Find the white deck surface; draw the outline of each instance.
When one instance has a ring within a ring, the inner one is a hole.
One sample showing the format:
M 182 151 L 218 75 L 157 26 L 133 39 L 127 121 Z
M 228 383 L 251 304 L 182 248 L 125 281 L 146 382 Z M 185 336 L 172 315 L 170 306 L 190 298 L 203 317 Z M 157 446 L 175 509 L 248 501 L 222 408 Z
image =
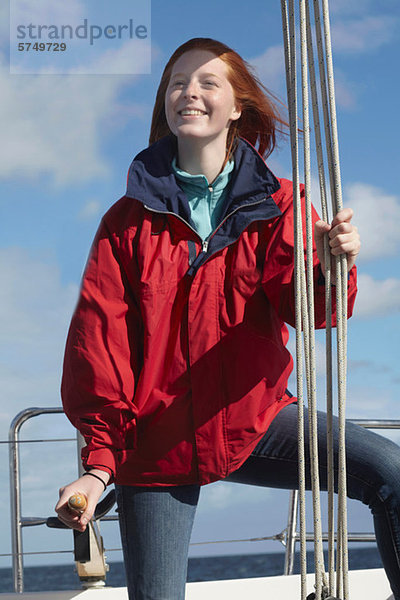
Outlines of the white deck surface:
M 258 578 L 192 583 L 187 585 L 186 600 L 241 600 L 245 598 L 253 600 L 281 600 L 285 599 L 292 600 L 299 598 L 299 576 Z M 388 600 L 393 599 L 384 571 L 380 569 L 374 570 L 363 570 L 351 572 L 349 577 L 350 583 L 350 600 Z M 53 592 L 35 592 L 20 594 L 0 594 L 0 600 L 64 600 L 128 600 L 126 588 L 104 588 L 96 590 Z M 313 576 L 309 576 L 310 583 L 308 593 L 313 592 Z

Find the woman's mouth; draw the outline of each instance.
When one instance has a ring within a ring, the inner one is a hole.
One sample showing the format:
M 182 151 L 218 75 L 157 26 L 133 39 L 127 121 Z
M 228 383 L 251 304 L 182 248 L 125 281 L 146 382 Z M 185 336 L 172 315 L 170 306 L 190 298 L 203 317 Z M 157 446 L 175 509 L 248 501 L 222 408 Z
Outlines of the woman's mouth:
M 180 111 L 179 112 L 178 114 L 182 116 L 202 116 L 208 113 L 204 112 L 206 111 L 202 111 L 197 109 L 184 109 Z

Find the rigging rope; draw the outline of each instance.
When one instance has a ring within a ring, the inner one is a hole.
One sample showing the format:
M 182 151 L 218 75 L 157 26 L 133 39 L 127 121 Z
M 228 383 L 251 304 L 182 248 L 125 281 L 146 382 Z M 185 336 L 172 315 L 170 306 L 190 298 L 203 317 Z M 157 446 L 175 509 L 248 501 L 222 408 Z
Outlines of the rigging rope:
M 315 348 L 313 290 L 310 126 L 309 119 L 309 75 L 310 81 L 321 203 L 322 218 L 328 222 L 327 192 L 316 80 L 309 0 L 299 0 L 299 26 L 302 103 L 305 216 L 307 264 L 305 268 L 303 224 L 300 188 L 296 48 L 296 20 L 294 0 L 281 0 L 292 158 L 295 237 L 296 364 L 297 391 L 298 401 L 300 541 L 301 583 L 301 600 L 306 600 L 305 462 L 304 439 L 303 352 L 301 331 L 303 331 L 305 368 L 309 417 L 310 445 L 310 467 L 312 487 L 314 524 L 315 599 L 337 596 L 349 600 L 348 577 L 345 441 L 346 354 L 347 320 L 347 263 L 345 254 L 335 259 L 337 330 L 337 347 L 339 440 L 336 590 L 334 593 L 334 476 L 332 423 L 333 401 L 331 306 L 332 302 L 332 272 L 327 235 L 325 240 L 326 330 L 326 381 L 328 463 L 328 563 L 329 581 L 326 577 L 323 553 L 318 461 Z M 321 24 L 319 0 L 313 0 L 325 140 L 333 215 L 342 209 L 342 199 L 330 30 L 328 0 L 322 0 L 323 34 Z
M 305 508 L 305 460 L 304 437 L 304 409 L 303 386 L 303 371 L 300 365 L 302 361 L 301 324 L 301 275 L 297 265 L 300 257 L 298 251 L 299 245 L 295 238 L 295 284 L 294 288 L 296 311 L 295 317 L 296 333 L 296 371 L 298 412 L 299 498 L 300 546 L 301 590 L 301 600 L 306 600 L 306 532 L 305 521 L 306 517 Z M 295 229 L 295 236 L 302 240 L 301 217 L 298 223 L 298 208 L 300 201 L 298 158 L 297 96 L 296 67 L 295 17 L 293 0 L 289 0 L 289 8 L 286 0 L 281 0 L 283 34 L 285 51 L 286 80 L 287 88 L 292 160 L 292 171 Z

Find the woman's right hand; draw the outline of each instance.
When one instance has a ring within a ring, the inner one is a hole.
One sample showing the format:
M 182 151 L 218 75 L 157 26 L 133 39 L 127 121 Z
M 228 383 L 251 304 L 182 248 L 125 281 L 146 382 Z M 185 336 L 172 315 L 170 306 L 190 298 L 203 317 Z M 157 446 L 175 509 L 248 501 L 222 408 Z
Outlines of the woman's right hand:
M 59 493 L 60 497 L 55 509 L 60 520 L 69 527 L 77 530 L 83 532 L 93 515 L 99 499 L 104 491 L 104 487 L 101 482 L 96 477 L 88 476 L 83 476 L 64 487 L 60 488 Z M 69 498 L 76 494 L 85 494 L 87 501 L 87 506 L 83 512 L 79 513 L 69 508 L 68 503 Z M 106 485 L 109 479 L 109 473 L 96 469 L 92 469 L 91 472 L 102 479 Z

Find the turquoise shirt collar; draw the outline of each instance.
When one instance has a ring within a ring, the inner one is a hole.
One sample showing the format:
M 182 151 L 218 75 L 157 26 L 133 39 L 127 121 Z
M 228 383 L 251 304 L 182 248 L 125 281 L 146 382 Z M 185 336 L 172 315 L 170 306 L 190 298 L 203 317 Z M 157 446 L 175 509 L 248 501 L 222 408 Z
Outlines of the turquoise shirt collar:
M 196 230 L 204 241 L 217 226 L 220 222 L 220 216 L 222 211 L 228 188 L 227 184 L 234 168 L 234 160 L 228 161 L 223 170 L 216 178 L 211 185 L 204 174 L 192 175 L 178 168 L 176 162 L 176 158 L 172 158 L 172 168 L 178 183 L 185 193 L 187 198 L 192 222 Z
M 172 168 L 177 179 L 183 182 L 187 190 L 196 193 L 204 193 L 211 184 L 214 191 L 217 192 L 222 192 L 228 183 L 230 174 L 234 168 L 234 160 L 229 160 L 220 174 L 217 177 L 212 184 L 209 183 L 205 175 L 203 174 L 192 175 L 187 172 L 180 169 L 176 163 L 176 157 L 174 157 L 172 161 Z

